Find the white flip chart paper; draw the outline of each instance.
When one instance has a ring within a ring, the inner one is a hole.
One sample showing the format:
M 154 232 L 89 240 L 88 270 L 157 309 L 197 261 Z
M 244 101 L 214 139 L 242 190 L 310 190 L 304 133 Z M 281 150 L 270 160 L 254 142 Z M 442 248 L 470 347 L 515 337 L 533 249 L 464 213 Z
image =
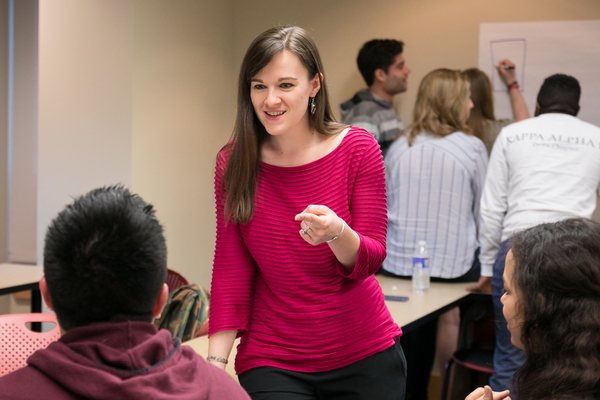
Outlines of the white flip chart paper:
M 496 69 L 500 60 L 507 58 L 516 63 L 516 78 L 531 114 L 534 114 L 537 94 L 545 78 L 556 73 L 562 73 L 573 76 L 579 80 L 582 90 L 579 118 L 590 123 L 600 126 L 600 20 L 582 21 L 531 22 L 521 23 L 486 23 L 480 25 L 479 60 L 479 68 L 489 75 L 494 89 L 495 113 L 496 118 L 513 118 L 508 95 Z

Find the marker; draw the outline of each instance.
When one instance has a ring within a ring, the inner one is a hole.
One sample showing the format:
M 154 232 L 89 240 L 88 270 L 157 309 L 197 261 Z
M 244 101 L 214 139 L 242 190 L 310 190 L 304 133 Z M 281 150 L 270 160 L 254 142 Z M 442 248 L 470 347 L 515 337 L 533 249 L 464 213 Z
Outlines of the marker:
M 388 301 L 396 301 L 405 302 L 409 300 L 409 298 L 407 297 L 395 296 L 391 296 L 385 295 L 384 298 Z
M 503 68 L 506 70 L 513 70 L 516 68 L 513 66 L 503 65 Z

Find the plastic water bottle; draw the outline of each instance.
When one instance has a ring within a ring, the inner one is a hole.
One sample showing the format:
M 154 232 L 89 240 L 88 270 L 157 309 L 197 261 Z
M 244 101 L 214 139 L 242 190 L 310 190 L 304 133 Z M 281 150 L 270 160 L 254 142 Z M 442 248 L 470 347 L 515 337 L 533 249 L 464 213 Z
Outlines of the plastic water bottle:
M 413 292 L 418 293 L 422 293 L 427 291 L 430 285 L 430 271 L 429 267 L 430 261 L 427 250 L 425 241 L 419 241 L 416 248 L 413 258 L 413 267 L 412 284 Z

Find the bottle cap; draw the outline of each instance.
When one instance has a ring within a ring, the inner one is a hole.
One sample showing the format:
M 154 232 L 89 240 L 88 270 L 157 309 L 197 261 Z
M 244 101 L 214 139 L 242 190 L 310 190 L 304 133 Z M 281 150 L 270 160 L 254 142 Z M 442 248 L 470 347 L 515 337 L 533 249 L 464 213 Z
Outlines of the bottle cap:
M 422 247 L 426 246 L 426 241 L 422 240 L 418 241 L 418 246 L 424 246 Z

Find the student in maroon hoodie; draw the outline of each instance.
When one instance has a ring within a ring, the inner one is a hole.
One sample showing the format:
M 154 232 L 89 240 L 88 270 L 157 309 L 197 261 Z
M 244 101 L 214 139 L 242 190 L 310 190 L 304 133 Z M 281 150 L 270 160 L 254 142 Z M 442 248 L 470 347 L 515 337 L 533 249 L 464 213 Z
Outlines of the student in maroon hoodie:
M 248 395 L 227 373 L 207 363 L 189 347 L 184 347 L 165 330 L 157 331 L 151 323 L 153 317 L 159 316 L 167 299 L 168 291 L 165 281 L 167 270 L 166 246 L 162 228 L 151 205 L 121 186 L 96 189 L 77 199 L 60 213 L 51 224 L 46 235 L 44 254 L 44 276 L 40 282 L 40 288 L 47 305 L 55 311 L 63 336 L 47 348 L 36 352 L 28 359 L 27 366 L 0 379 L 0 399 L 7 399 L 210 399 L 249 400 Z

